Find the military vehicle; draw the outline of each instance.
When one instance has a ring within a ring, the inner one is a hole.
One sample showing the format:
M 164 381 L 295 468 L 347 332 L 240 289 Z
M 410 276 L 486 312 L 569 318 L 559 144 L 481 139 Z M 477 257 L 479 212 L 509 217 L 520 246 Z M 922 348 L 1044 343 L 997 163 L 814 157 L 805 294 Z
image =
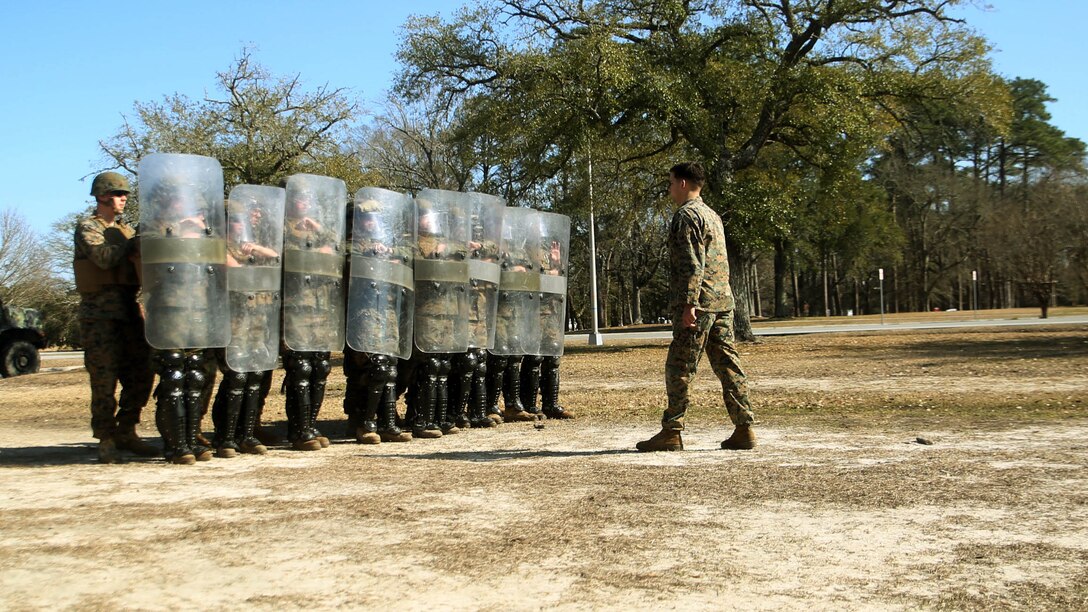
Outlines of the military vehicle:
M 46 342 L 45 336 L 41 329 L 41 317 L 38 311 L 33 309 L 6 306 L 0 303 L 0 375 L 7 377 L 38 372 L 40 365 L 39 349 L 45 348 Z

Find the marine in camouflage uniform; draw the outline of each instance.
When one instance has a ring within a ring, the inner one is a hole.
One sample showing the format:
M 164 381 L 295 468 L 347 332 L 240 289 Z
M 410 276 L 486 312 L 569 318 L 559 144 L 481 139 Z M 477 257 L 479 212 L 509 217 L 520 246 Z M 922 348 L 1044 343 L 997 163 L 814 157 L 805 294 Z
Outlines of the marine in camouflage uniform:
M 539 418 L 543 416 L 552 419 L 574 419 L 573 412 L 560 406 L 558 399 L 560 386 L 559 369 L 562 349 L 564 325 L 554 320 L 565 321 L 565 301 L 564 296 L 541 292 L 540 306 L 541 328 L 541 343 L 543 355 L 525 355 L 521 368 L 521 403 L 525 410 Z M 539 248 L 539 268 L 542 275 L 556 276 L 565 273 L 561 269 L 562 265 L 561 242 L 553 236 L 545 236 Z M 537 405 L 538 392 L 542 403 Z
M 217 456 L 227 458 L 236 456 L 238 452 L 263 455 L 267 453 L 267 447 L 255 437 L 262 401 L 261 391 L 267 371 L 238 371 L 228 364 L 227 352 L 226 348 L 216 350 L 218 365 L 223 375 L 212 410 L 215 433 L 214 445 Z M 251 363 L 275 362 L 267 347 L 278 346 L 278 327 L 271 329 L 274 321 L 270 321 L 269 310 L 279 308 L 278 292 L 266 290 L 237 290 L 231 286 L 228 270 L 228 291 L 232 316 L 232 347 L 244 347 L 243 361 Z M 242 268 L 243 262 L 252 266 L 279 266 L 279 255 L 272 237 L 259 230 L 262 222 L 263 209 L 256 205 L 247 210 L 245 206 L 232 203 L 228 210 L 227 270 Z
M 401 430 L 396 413 L 398 358 L 387 354 L 359 351 L 347 346 L 344 351 L 343 365 L 346 381 L 344 400 L 344 411 L 348 417 L 348 430 L 360 444 L 379 444 L 383 442 L 409 442 L 412 438 L 411 433 Z M 391 236 L 383 236 L 385 229 L 379 214 L 381 203 L 368 199 L 358 205 L 358 215 L 350 207 L 348 216 L 352 249 L 347 252 L 348 265 L 345 269 L 345 283 L 350 275 L 349 269 L 352 253 L 369 258 L 387 259 L 409 264 L 413 255 L 409 247 L 390 246 Z M 400 345 L 402 325 L 396 316 L 396 308 L 389 302 L 396 299 L 397 287 L 391 283 L 382 283 L 382 290 L 366 293 L 372 299 L 384 302 L 369 301 L 355 311 L 349 310 L 348 317 L 357 317 L 361 320 L 349 322 L 348 329 L 359 328 L 370 331 L 364 343 L 370 346 L 382 344 Z M 359 227 L 354 227 L 354 220 L 359 220 Z M 366 282 L 377 283 L 381 281 L 371 280 Z M 381 339 L 374 336 L 380 332 Z
M 151 361 L 160 378 L 154 393 L 156 400 L 156 424 L 164 443 L 163 455 L 170 463 L 185 464 L 211 460 L 213 452 L 201 431 L 201 422 L 208 409 L 216 371 L 215 348 L 194 348 L 205 346 L 201 340 L 210 335 L 217 322 L 209 316 L 208 283 L 216 281 L 207 276 L 204 266 L 188 264 L 171 266 L 175 280 L 145 297 L 145 306 L 159 321 L 155 327 L 162 336 L 155 345 L 175 347 L 154 349 Z M 212 231 L 203 215 L 185 216 L 191 207 L 206 208 L 217 194 L 199 193 L 197 186 L 180 184 L 180 179 L 167 179 L 155 185 L 143 200 L 146 207 L 153 201 L 161 203 L 155 215 L 140 223 L 139 234 L 144 245 L 153 239 L 170 237 L 192 239 L 210 236 Z M 145 258 L 143 274 L 147 277 L 148 263 Z M 182 203 L 195 197 L 199 203 Z
M 135 430 L 142 409 L 149 399 L 153 381 L 150 359 L 150 348 L 144 336 L 144 320 L 137 301 L 139 282 L 137 273 L 135 231 L 120 218 L 130 190 L 127 179 L 118 173 L 108 172 L 96 176 L 92 183 L 91 194 L 96 200 L 96 212 L 90 217 L 79 221 L 74 234 L 74 275 L 81 300 L 78 315 L 85 364 L 91 383 L 91 424 L 94 437 L 99 440 L 98 457 L 105 464 L 119 461 L 117 449 L 128 450 L 142 456 L 156 456 L 157 449 L 139 438 Z M 119 402 L 115 397 L 118 381 L 122 388 Z
M 749 449 L 755 447 L 755 436 L 751 428 L 754 418 L 748 397 L 747 380 L 734 344 L 733 317 L 734 300 L 729 283 L 729 270 L 725 238 L 720 216 L 702 201 L 700 194 L 705 174 L 698 162 L 675 165 L 670 171 L 670 197 L 679 207 L 672 219 L 668 238 L 670 255 L 670 287 L 673 334 L 665 365 L 666 388 L 668 405 L 662 416 L 662 430 L 651 438 L 636 445 L 639 451 L 683 450 L 681 432 L 684 428 L 684 418 L 690 403 L 689 389 L 703 352 L 707 354 L 712 368 L 722 385 L 724 404 L 736 430 L 721 445 L 723 449 Z
M 289 273 L 291 251 L 301 252 L 302 247 L 311 252 L 328 255 L 337 255 L 341 249 L 339 232 L 323 226 L 321 222 L 309 216 L 318 212 L 314 210 L 315 195 L 308 176 L 297 175 L 288 179 L 287 186 L 288 197 L 284 228 L 285 267 L 284 272 L 284 308 L 294 311 L 294 316 L 284 316 L 284 342 L 281 351 L 286 376 L 284 382 L 286 393 L 285 410 L 288 422 L 288 440 L 294 449 L 309 451 L 329 447 L 330 441 L 316 427 L 317 418 L 324 400 L 327 381 L 331 368 L 330 351 L 294 350 L 287 345 L 288 338 L 296 338 L 308 344 L 322 344 L 335 334 L 330 335 L 330 325 L 339 325 L 343 322 L 330 321 L 330 314 L 340 315 L 343 297 L 335 286 L 343 282 L 341 268 L 335 277 L 316 274 Z M 298 283 L 313 284 L 308 288 L 301 287 Z
M 415 271 L 415 349 L 410 360 L 406 400 L 408 420 L 415 438 L 438 438 L 445 434 L 456 434 L 460 430 L 449 418 L 448 380 L 452 367 L 453 352 L 425 352 L 420 347 L 448 346 L 460 331 L 459 321 L 467 315 L 460 310 L 463 303 L 457 296 L 456 282 L 421 280 L 419 273 L 422 264 L 430 259 L 445 262 L 466 262 L 467 246 L 463 238 L 459 242 L 448 237 L 449 221 L 444 212 L 438 212 L 426 199 L 418 199 L 419 215 Z M 467 262 L 464 279 L 467 285 Z
M 488 350 L 484 346 L 489 335 L 488 320 L 498 293 L 485 287 L 488 283 L 471 278 L 469 290 L 469 319 L 470 337 L 475 339 L 474 347 L 465 352 L 454 355 L 451 362 L 451 373 L 448 380 L 448 420 L 460 428 L 468 427 L 485 428 L 494 427 L 502 421 L 501 415 L 494 413 L 495 419 L 487 414 L 487 382 Z M 499 249 L 495 241 L 483 236 L 483 227 L 477 223 L 473 228 L 473 236 L 468 246 L 472 259 L 488 263 L 498 263 Z

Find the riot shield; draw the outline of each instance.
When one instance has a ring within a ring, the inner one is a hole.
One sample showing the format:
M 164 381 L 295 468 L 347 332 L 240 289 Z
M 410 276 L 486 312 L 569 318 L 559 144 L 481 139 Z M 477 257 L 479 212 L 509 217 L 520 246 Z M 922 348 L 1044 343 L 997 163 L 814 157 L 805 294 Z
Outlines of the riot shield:
M 452 353 L 467 351 L 469 344 L 468 308 L 467 289 L 469 275 L 467 257 L 468 234 L 470 229 L 469 217 L 465 210 L 465 193 L 440 190 L 423 190 L 416 196 L 416 250 L 414 266 L 415 296 L 414 337 L 416 347 L 424 353 Z
M 404 359 L 410 357 L 412 350 L 414 303 L 413 265 L 415 245 L 415 210 L 413 200 L 407 195 L 379 188 L 366 187 L 356 193 L 351 235 L 351 253 L 346 326 L 347 345 L 356 351 L 393 356 Z
M 504 199 L 480 193 L 465 193 L 471 224 L 468 247 L 469 281 L 468 291 L 469 323 L 469 347 L 491 349 L 494 345 L 498 290 L 500 278 L 499 249 L 502 233 L 502 220 L 505 207 Z
M 539 350 L 540 338 L 540 314 L 539 305 L 540 275 L 533 257 L 532 245 L 539 242 L 539 225 L 536 212 L 526 208 L 508 207 L 504 210 L 502 237 L 500 248 L 500 278 L 496 319 L 496 335 L 492 353 L 503 356 L 534 354 Z
M 287 179 L 283 253 L 283 324 L 284 344 L 291 350 L 305 352 L 342 350 L 344 345 L 344 328 L 343 243 L 345 232 L 345 209 L 348 199 L 345 183 L 340 179 L 308 174 L 295 174 Z
M 230 338 L 230 320 L 226 281 L 226 251 L 222 169 L 218 161 L 209 157 L 186 154 L 159 154 L 145 156 L 139 163 L 140 234 L 143 294 L 146 312 L 145 335 L 150 345 L 157 349 L 209 348 L 226 346 Z
M 537 248 L 540 277 L 540 331 L 541 337 L 539 349 L 535 354 L 543 356 L 559 356 L 563 355 L 566 316 L 567 272 L 570 225 L 569 217 L 557 213 L 538 212 L 539 241 Z
M 225 351 L 226 366 L 237 372 L 254 372 L 274 369 L 279 351 L 280 337 L 281 283 L 284 208 L 286 194 L 284 189 L 270 186 L 238 185 L 230 191 L 227 206 L 227 285 L 229 294 L 231 321 L 231 339 Z

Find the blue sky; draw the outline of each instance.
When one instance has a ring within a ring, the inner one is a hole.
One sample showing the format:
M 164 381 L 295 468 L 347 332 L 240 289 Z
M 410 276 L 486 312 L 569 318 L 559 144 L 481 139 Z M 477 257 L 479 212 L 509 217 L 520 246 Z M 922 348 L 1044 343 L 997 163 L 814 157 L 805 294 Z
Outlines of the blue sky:
M 96 144 L 115 133 L 122 124 L 122 114 L 132 115 L 133 102 L 158 100 L 174 91 L 197 99 L 214 86 L 216 72 L 226 69 L 244 46 L 254 47 L 254 58 L 274 75 L 300 74 L 305 86 L 346 87 L 371 106 L 382 98 L 396 68 L 394 56 L 401 26 L 409 16 L 439 13 L 447 18 L 465 3 L 459 0 L 409 0 L 387 3 L 337 1 L 309 2 L 279 0 L 222 2 L 84 2 L 48 1 L 11 3 L 5 10 L 6 32 L 0 39 L 0 79 L 7 91 L 0 98 L 0 184 L 7 186 L 0 197 L 0 209 L 18 207 L 36 231 L 45 232 L 53 221 L 90 203 L 88 175 L 106 164 Z M 1088 99 L 1088 81 L 1081 63 L 1088 47 L 1083 25 L 1088 22 L 1088 3 L 1081 0 L 990 0 L 988 10 L 967 7 L 960 12 L 994 45 L 993 61 L 999 74 L 1040 79 L 1058 101 L 1050 106 L 1054 124 L 1071 136 L 1088 142 L 1088 121 L 1083 100 Z

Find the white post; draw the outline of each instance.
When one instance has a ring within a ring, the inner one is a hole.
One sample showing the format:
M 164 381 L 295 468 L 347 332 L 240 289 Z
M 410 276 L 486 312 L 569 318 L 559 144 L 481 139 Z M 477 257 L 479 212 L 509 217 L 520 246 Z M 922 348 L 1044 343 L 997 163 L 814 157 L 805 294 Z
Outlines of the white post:
M 603 345 L 603 337 L 599 331 L 598 320 L 598 304 L 596 272 L 595 227 L 593 191 L 592 152 L 590 148 L 588 159 L 588 181 L 589 209 L 589 242 L 591 254 L 590 277 L 592 330 L 588 337 L 588 344 L 592 346 Z
M 977 318 L 978 314 L 977 291 L 977 270 L 972 270 L 972 307 L 974 318 L 978 319 Z
M 878 268 L 878 274 L 880 290 L 880 321 L 883 326 L 884 323 L 884 292 L 883 288 L 884 276 L 884 272 L 883 268 Z

